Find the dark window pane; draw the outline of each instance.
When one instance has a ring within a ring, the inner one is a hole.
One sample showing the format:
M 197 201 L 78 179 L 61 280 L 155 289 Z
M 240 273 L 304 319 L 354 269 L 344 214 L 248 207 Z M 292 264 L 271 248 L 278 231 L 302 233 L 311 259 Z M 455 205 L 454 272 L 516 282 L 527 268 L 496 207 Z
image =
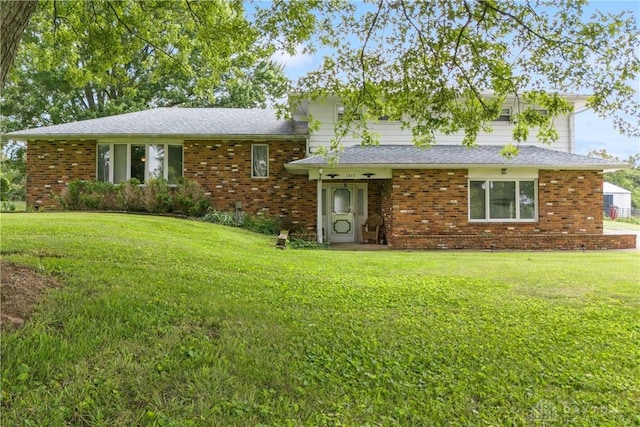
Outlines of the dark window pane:
M 486 219 L 486 196 L 485 189 L 486 185 L 485 181 L 470 181 L 470 219 Z
M 519 195 L 520 215 L 520 219 L 534 219 L 536 210 L 535 193 L 535 181 L 519 181 Z
M 131 161 L 130 178 L 133 179 L 133 178 L 137 179 L 141 182 L 145 182 L 145 145 L 131 145 Z
M 97 176 L 97 180 L 101 182 L 109 182 L 110 153 L 110 146 L 107 144 L 99 144 L 98 147 L 98 159 Z
M 515 181 L 490 181 L 490 218 L 495 219 L 516 219 L 516 204 Z
M 114 183 L 119 183 L 127 180 L 127 163 L 128 145 L 124 144 L 114 144 L 114 158 L 113 165 Z
M 183 176 L 183 149 L 181 145 L 168 145 L 168 176 L 167 178 L 169 183 L 177 183 L 178 179 Z

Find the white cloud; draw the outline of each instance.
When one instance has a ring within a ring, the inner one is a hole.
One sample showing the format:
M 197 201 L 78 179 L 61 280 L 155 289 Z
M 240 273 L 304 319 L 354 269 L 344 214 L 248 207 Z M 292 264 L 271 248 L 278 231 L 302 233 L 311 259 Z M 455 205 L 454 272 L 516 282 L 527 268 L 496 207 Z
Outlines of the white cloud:
M 285 73 L 290 79 L 294 80 L 314 68 L 316 61 L 316 59 L 313 55 L 303 52 L 303 46 L 297 46 L 295 55 L 291 55 L 283 51 L 276 52 L 272 57 L 272 59 L 285 67 Z

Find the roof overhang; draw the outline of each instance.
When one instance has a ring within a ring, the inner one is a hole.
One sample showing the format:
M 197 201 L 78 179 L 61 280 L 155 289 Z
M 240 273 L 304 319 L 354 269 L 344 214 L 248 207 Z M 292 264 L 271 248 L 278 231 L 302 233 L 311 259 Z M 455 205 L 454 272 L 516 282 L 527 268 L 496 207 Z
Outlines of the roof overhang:
M 425 149 L 412 146 L 381 146 L 371 147 L 352 146 L 336 154 L 334 159 L 315 156 L 291 162 L 285 165 L 291 173 L 318 176 L 321 168 L 325 174 L 330 170 L 345 177 L 365 171 L 376 174 L 376 178 L 381 176 L 377 171 L 417 169 L 493 169 L 497 168 L 551 170 L 589 170 L 604 171 L 630 168 L 629 164 L 610 161 L 533 146 L 523 146 L 515 157 L 505 157 L 500 154 L 501 146 L 479 146 L 471 149 L 461 146 L 435 146 Z
M 503 163 L 487 164 L 474 164 L 470 163 L 448 164 L 387 164 L 383 165 L 377 164 L 339 164 L 332 165 L 328 164 L 300 165 L 285 164 L 286 169 L 293 174 L 300 175 L 308 175 L 310 179 L 317 179 L 320 174 L 326 179 L 328 174 L 335 173 L 339 174 L 342 179 L 387 179 L 391 177 L 392 170 L 463 169 L 501 169 L 505 168 L 520 169 L 555 170 L 584 170 L 611 171 L 630 168 L 632 166 L 620 166 L 613 168 L 609 165 L 551 165 L 529 164 L 507 164 Z M 368 174 L 374 174 L 370 176 L 365 176 Z
M 177 134 L 173 135 L 169 134 L 112 134 L 108 133 L 92 134 L 67 134 L 27 133 L 14 132 L 1 136 L 11 140 L 24 142 L 31 141 L 58 141 L 62 140 L 66 141 L 107 140 L 162 140 L 235 140 L 285 140 L 306 141 L 307 135 L 266 135 L 262 134 L 258 135 L 244 134 L 232 135 L 234 134 Z

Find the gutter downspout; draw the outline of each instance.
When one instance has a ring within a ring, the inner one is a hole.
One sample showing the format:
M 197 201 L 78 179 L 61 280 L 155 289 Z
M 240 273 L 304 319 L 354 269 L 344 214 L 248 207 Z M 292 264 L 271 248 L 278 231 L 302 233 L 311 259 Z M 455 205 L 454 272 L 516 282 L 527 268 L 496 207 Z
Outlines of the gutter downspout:
M 317 188 L 317 226 L 316 230 L 317 238 L 317 243 L 322 244 L 323 242 L 323 238 L 322 215 L 322 175 L 323 171 L 321 167 L 318 171 Z

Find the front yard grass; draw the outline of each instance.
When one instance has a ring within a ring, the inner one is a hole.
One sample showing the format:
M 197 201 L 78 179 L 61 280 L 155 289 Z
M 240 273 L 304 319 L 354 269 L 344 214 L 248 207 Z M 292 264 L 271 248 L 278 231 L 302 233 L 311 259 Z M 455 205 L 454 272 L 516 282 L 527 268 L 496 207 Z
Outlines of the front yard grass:
M 183 426 L 340 425 L 640 425 L 640 259 L 637 251 L 497 252 L 364 252 L 276 250 L 275 239 L 213 224 L 169 218 L 117 214 L 39 213 L 2 216 L 2 258 L 55 277 L 64 287 L 51 290 L 23 328 L 2 335 L 2 425 Z

